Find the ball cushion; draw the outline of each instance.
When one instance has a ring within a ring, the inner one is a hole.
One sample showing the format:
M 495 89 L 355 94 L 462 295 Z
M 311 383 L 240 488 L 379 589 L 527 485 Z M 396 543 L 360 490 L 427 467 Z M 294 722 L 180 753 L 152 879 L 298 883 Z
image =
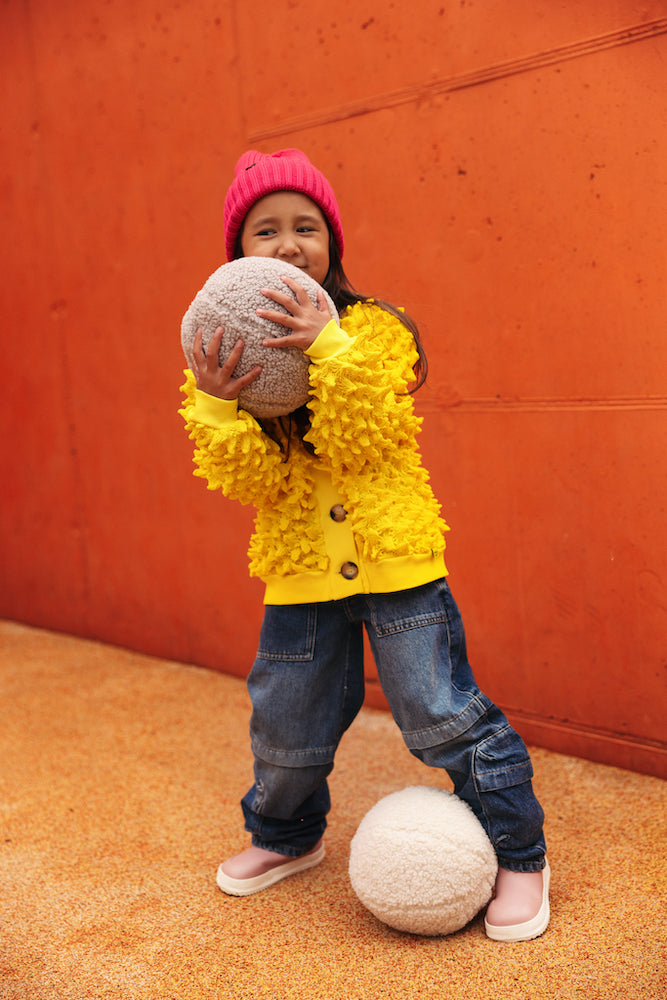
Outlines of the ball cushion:
M 233 377 L 239 377 L 260 363 L 263 367 L 262 374 L 239 394 L 239 406 L 261 419 L 284 415 L 303 405 L 309 397 L 309 358 L 301 349 L 293 347 L 276 349 L 262 347 L 262 340 L 287 335 L 290 331 L 282 325 L 257 316 L 256 309 L 261 307 L 288 314 L 286 309 L 263 296 L 260 288 L 267 287 L 293 296 L 291 291 L 281 280 L 282 275 L 291 277 L 304 288 L 313 304 L 317 305 L 317 292 L 322 288 L 308 274 L 294 266 L 272 258 L 246 257 L 223 265 L 210 276 L 185 313 L 181 326 L 181 342 L 188 366 L 193 368 L 193 343 L 198 328 L 202 327 L 204 351 L 217 327 L 222 326 L 224 331 L 219 357 L 222 364 L 239 338 L 245 341 L 244 351 Z M 338 323 L 338 314 L 332 300 L 324 292 L 331 316 Z
M 437 788 L 414 786 L 391 794 L 380 800 L 363 818 L 352 841 L 349 868 L 351 884 L 360 901 L 374 916 L 394 929 L 421 935 L 445 935 L 455 932 L 467 924 L 491 898 L 498 867 L 495 852 L 483 828 L 468 805 L 452 793 Z

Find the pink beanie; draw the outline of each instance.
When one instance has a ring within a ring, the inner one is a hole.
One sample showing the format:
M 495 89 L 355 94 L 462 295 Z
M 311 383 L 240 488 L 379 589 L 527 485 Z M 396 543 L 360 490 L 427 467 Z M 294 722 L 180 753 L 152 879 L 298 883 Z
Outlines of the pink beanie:
M 343 230 L 338 207 L 332 187 L 322 173 L 314 167 L 304 153 L 296 149 L 285 149 L 272 154 L 265 154 L 252 150 L 248 151 L 241 156 L 236 165 L 234 179 L 225 197 L 224 214 L 225 247 L 228 260 L 233 260 L 237 239 L 247 213 L 256 202 L 269 193 L 285 190 L 303 193 L 318 205 L 331 227 L 341 258 L 343 254 L 344 243 Z

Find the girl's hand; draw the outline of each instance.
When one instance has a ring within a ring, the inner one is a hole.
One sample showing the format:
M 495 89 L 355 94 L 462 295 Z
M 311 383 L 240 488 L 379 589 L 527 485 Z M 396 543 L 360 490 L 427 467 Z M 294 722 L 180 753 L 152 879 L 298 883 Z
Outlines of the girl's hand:
M 208 394 L 226 400 L 236 399 L 243 388 L 255 380 L 261 374 L 262 366 L 256 366 L 246 374 L 236 379 L 231 376 L 241 358 L 245 344 L 242 340 L 238 340 L 223 365 L 219 364 L 219 352 L 224 331 L 222 327 L 218 327 L 211 338 L 205 354 L 203 348 L 203 337 L 202 328 L 198 329 L 194 339 L 193 348 L 194 371 L 197 387 Z
M 288 314 L 267 309 L 257 309 L 257 314 L 261 317 L 278 323 L 290 331 L 285 336 L 267 339 L 262 342 L 264 347 L 297 347 L 304 350 L 311 346 L 318 335 L 330 321 L 331 317 L 325 296 L 320 289 L 317 294 L 317 308 L 311 301 L 307 293 L 299 283 L 286 276 L 281 279 L 296 295 L 296 300 L 290 295 L 266 288 L 261 290 L 264 296 L 288 309 Z

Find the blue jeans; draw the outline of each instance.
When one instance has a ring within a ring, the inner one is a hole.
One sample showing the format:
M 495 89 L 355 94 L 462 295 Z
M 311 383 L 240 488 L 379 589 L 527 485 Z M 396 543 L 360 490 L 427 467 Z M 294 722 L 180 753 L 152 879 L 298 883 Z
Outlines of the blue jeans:
M 256 781 L 241 803 L 253 844 L 294 858 L 310 850 L 324 834 L 330 802 L 327 780 L 340 739 L 361 708 L 364 699 L 363 626 L 367 631 L 383 690 L 408 749 L 428 766 L 445 769 L 453 781 L 455 793 L 469 804 L 489 836 L 502 866 L 515 871 L 538 871 L 544 866 L 545 842 L 542 830 L 544 815 L 532 789 L 532 767 L 526 747 L 500 710 L 479 690 L 467 659 L 463 622 L 445 579 L 412 589 L 388 594 L 359 595 L 326 603 L 266 607 L 257 656 L 247 682 L 253 706 L 250 728 Z

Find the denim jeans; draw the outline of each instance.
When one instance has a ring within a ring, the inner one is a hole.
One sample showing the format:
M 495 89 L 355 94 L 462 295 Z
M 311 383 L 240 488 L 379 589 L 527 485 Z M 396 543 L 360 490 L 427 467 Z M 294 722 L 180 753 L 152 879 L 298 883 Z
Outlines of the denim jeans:
M 253 844 L 294 858 L 310 850 L 324 834 L 330 802 L 327 780 L 340 739 L 363 705 L 364 689 L 362 628 L 366 627 L 384 693 L 408 749 L 428 766 L 445 769 L 453 781 L 455 793 L 469 804 L 487 832 L 502 867 L 517 871 L 538 871 L 544 866 L 543 812 L 532 790 L 532 767 L 526 747 L 500 710 L 479 690 L 467 658 L 463 623 L 445 579 L 409 590 L 387 594 L 360 595 L 325 603 L 266 607 L 257 656 L 247 682 L 253 706 L 250 728 L 256 781 L 241 803 Z

